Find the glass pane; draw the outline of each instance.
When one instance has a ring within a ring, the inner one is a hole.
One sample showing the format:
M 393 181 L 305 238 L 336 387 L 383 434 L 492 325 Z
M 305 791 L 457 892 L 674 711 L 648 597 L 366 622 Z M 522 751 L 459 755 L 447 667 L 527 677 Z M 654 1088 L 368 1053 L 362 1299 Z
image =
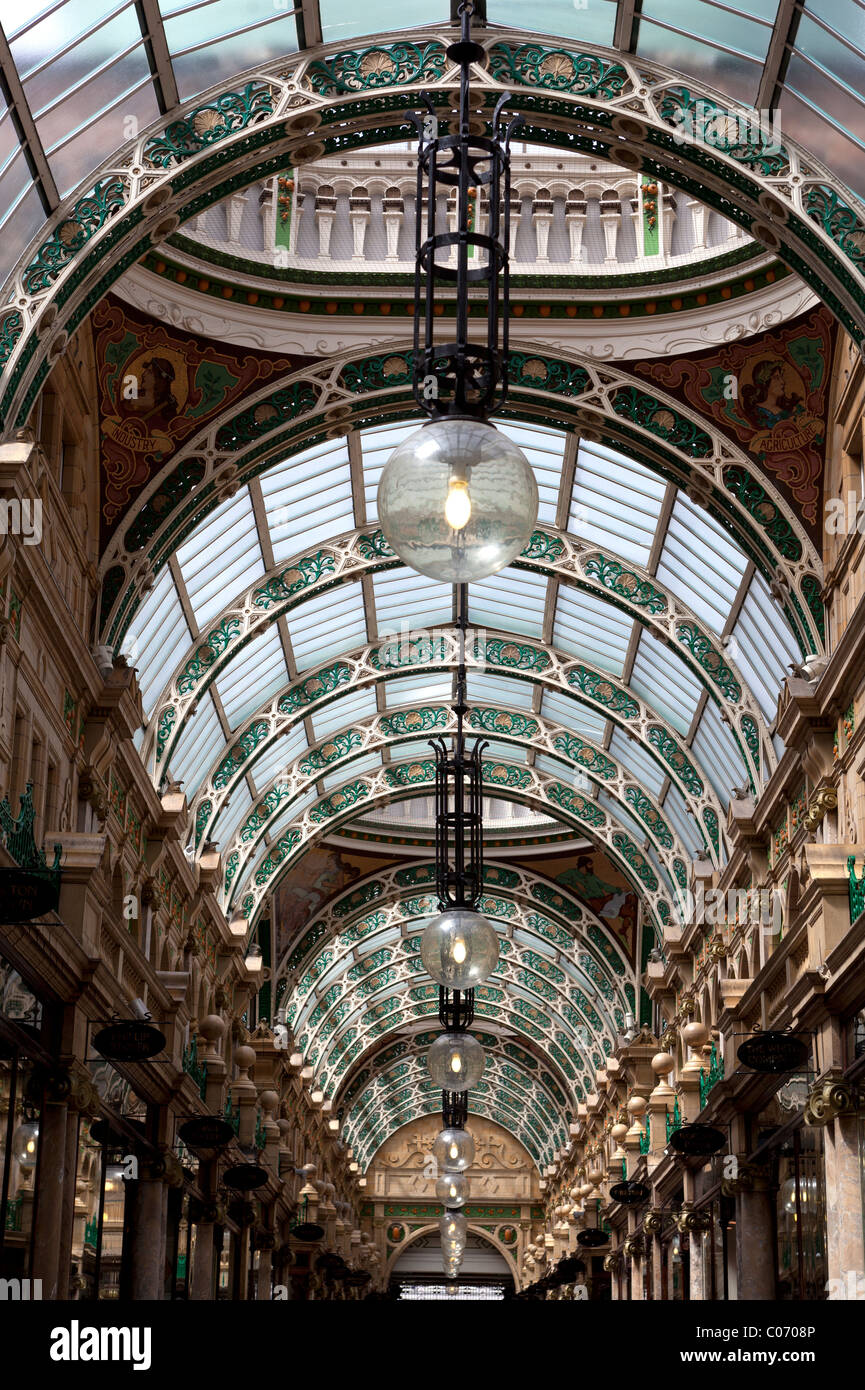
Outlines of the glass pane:
M 680 34 L 663 28 L 644 17 L 639 20 L 637 53 L 644 58 L 655 61 L 727 94 L 735 100 L 753 104 L 757 95 L 762 69 L 758 63 L 726 52 L 685 33 Z
M 634 691 L 644 699 L 648 705 L 666 718 L 682 734 L 688 733 L 703 687 L 695 676 L 691 675 L 680 658 L 672 656 L 671 651 L 644 629 L 641 635 L 630 684 Z
M 861 196 L 865 195 L 865 163 L 863 159 L 862 144 L 851 132 L 843 132 L 815 112 L 810 106 L 791 91 L 785 90 L 779 103 L 779 112 L 783 130 L 793 139 L 799 141 L 806 150 L 819 151 L 820 160 L 833 170 L 853 190 Z
M 296 52 L 298 48 L 296 22 L 293 15 L 280 13 L 274 19 L 272 5 L 268 4 L 269 19 L 246 32 L 234 34 L 216 41 L 204 38 L 196 20 L 197 10 L 193 15 L 166 21 L 165 28 L 173 58 L 173 65 L 181 101 L 189 99 L 210 86 L 229 81 L 239 72 L 265 65 Z M 232 3 L 236 22 L 238 11 Z M 191 48 L 196 42 L 205 46 Z
M 137 122 L 136 130 L 144 129 L 159 116 L 158 104 L 142 52 L 135 55 L 134 66 L 141 69 L 143 80 L 138 87 L 123 94 L 117 103 L 100 116 L 84 118 L 82 130 L 68 138 L 69 124 L 63 120 L 65 114 L 74 110 L 78 97 L 71 97 L 52 114 L 49 122 L 61 131 L 58 145 L 49 152 L 49 162 L 61 196 L 65 196 L 89 177 L 95 165 L 106 159 L 129 138 L 130 120 Z M 84 94 L 94 94 L 99 91 L 98 83 L 84 89 Z
M 528 7 L 515 0 L 488 0 L 487 9 L 488 20 L 492 24 L 509 25 L 514 27 L 602 46 L 612 46 L 615 26 L 616 6 L 613 0 L 593 0 L 589 3 L 579 5 L 570 0 L 543 0 L 542 4 Z
M 469 586 L 469 622 L 472 627 L 514 632 L 540 640 L 542 636 L 544 610 L 548 584 L 547 577 L 509 567 L 498 574 Z
M 553 645 L 567 653 L 621 677 L 635 620 L 605 601 L 563 585 L 559 588 L 553 632 Z
M 32 110 L 36 115 L 96 71 L 127 51 L 141 45 L 141 31 L 133 5 L 129 6 L 63 53 L 49 44 L 41 53 L 42 67 L 24 80 L 24 90 Z M 20 47 L 37 40 L 37 32 L 34 28 L 20 42 Z M 114 96 L 131 84 L 128 80 L 121 83 Z M 47 34 L 39 34 L 38 40 L 41 44 L 48 38 Z M 18 58 L 22 71 L 25 62 Z
M 392 35 L 394 27 L 407 28 L 437 23 L 447 23 L 449 19 L 449 6 L 446 0 L 436 0 L 432 6 L 425 0 L 403 0 L 398 9 L 398 25 L 394 25 L 397 15 L 388 0 L 378 0 L 360 8 L 349 0 L 323 0 L 320 7 L 323 42 L 330 43 L 381 32 Z

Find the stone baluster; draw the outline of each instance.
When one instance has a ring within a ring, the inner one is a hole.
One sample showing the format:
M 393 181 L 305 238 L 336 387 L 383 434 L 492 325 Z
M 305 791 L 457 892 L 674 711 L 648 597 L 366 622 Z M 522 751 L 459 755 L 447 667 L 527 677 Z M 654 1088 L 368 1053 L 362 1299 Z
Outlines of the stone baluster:
M 371 200 L 368 190 L 361 186 L 356 186 L 352 191 L 349 198 L 349 218 L 352 230 L 353 247 L 352 258 L 355 262 L 365 260 L 365 242 L 371 214 Z
M 335 192 L 331 185 L 321 185 L 315 194 L 314 215 L 319 237 L 318 258 L 327 260 L 330 256 L 330 244 L 337 203 Z
M 617 264 L 617 244 L 622 215 L 620 195 L 615 189 L 608 189 L 602 193 L 600 201 L 600 218 L 603 230 L 605 242 L 605 264 Z
M 248 199 L 246 193 L 242 191 L 231 194 L 226 201 L 226 215 L 228 239 L 229 244 L 233 246 L 241 246 L 241 241 L 240 237 L 244 212 Z
M 399 261 L 398 247 L 400 231 L 404 221 L 405 211 L 405 202 L 403 194 L 399 187 L 393 186 L 385 190 L 382 202 L 382 213 L 385 229 L 387 246 L 385 260 L 389 263 L 395 263 Z
M 570 191 L 565 203 L 565 220 L 568 232 L 570 245 L 570 260 L 572 264 L 583 261 L 583 235 L 586 221 L 587 209 L 587 199 L 582 189 L 575 189 Z
M 549 265 L 548 245 L 550 229 L 552 225 L 554 210 L 554 202 L 549 189 L 541 188 L 535 194 L 532 204 L 532 215 L 536 239 L 536 265 Z
M 706 249 L 708 244 L 708 232 L 709 210 L 702 202 L 695 198 L 689 198 L 687 204 L 691 215 L 693 230 L 693 251 L 702 251 Z

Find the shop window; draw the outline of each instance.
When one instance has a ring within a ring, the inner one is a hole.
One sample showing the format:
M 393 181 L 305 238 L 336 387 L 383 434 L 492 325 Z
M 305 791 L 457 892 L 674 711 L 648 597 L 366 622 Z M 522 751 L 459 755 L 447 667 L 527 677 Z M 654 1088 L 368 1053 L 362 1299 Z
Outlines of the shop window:
M 823 1163 L 823 1136 L 822 1129 L 801 1127 L 778 1151 L 777 1225 L 777 1296 L 781 1301 L 825 1300 L 827 1283 L 825 1193 Z

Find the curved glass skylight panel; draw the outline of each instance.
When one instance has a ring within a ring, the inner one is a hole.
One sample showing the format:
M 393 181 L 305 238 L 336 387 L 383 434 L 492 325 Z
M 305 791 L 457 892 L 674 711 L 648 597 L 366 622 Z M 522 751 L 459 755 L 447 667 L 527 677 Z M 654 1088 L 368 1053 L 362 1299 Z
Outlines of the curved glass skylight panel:
M 769 723 L 773 723 L 777 709 L 777 700 L 783 680 L 789 675 L 789 662 L 800 659 L 799 648 L 768 588 L 761 575 L 755 572 L 732 635 L 737 645 L 736 662 Z
M 381 473 L 391 455 L 400 443 L 424 423 L 423 419 L 417 418 L 409 421 L 401 421 L 377 428 L 373 427 L 364 430 L 360 436 L 362 454 L 364 492 L 367 522 L 377 521 L 377 491 Z
M 307 600 L 287 615 L 294 658 L 299 672 L 320 664 L 364 642 L 367 634 L 365 614 L 361 584 L 354 582 L 348 582 L 339 587 L 319 594 Z
M 579 4 L 574 0 L 545 0 L 540 4 L 528 6 L 518 0 L 487 0 L 487 16 L 490 24 L 506 25 L 577 40 L 587 43 L 604 46 L 612 46 L 616 19 L 616 0 L 589 0 Z
M 544 611 L 548 584 L 547 576 L 509 567 L 498 574 L 469 585 L 469 623 L 473 628 L 504 630 L 540 640 L 542 636 Z
M 522 746 L 494 740 L 489 740 L 483 754 L 484 760 L 497 761 L 526 762 L 528 750 Z
M 635 621 L 610 603 L 562 584 L 559 586 L 552 637 L 552 645 L 571 655 L 599 666 L 618 677 L 622 674 Z
M 306 751 L 308 744 L 304 727 L 300 724 L 294 727 L 288 735 L 279 739 L 253 763 L 249 773 L 258 793 L 262 791 L 283 772 L 287 771 L 296 758 Z
M 184 728 L 170 759 L 170 768 L 172 777 L 183 782 L 186 798 L 191 798 L 197 790 L 204 775 L 217 753 L 224 745 L 225 735 L 209 691 L 200 700 L 196 715 Z
M 4 273 L 22 254 L 44 223 L 45 213 L 39 193 L 34 185 L 27 187 L 17 196 L 17 200 L 7 201 L 5 182 L 0 178 L 0 227 L 2 231 L 2 250 L 0 254 L 0 264 Z M 28 184 L 30 176 L 22 153 L 20 162 L 9 168 L 13 179 L 18 177 L 18 168 L 25 172 Z
M 298 51 L 295 11 L 290 4 L 276 8 L 273 0 L 246 0 L 241 7 L 233 0 L 194 0 L 192 4 L 178 0 L 159 0 L 167 40 L 181 100 L 185 100 L 222 79 L 253 66 L 264 64 Z
M 603 740 L 607 722 L 604 716 L 587 705 L 583 705 L 563 695 L 545 691 L 542 696 L 541 711 L 544 716 L 572 731 L 598 742 Z
M 691 75 L 743 102 L 753 104 L 757 97 L 762 71 L 772 34 L 774 15 L 762 17 L 768 9 L 777 10 L 777 0 L 757 0 L 745 10 L 743 3 L 732 5 L 716 3 L 712 0 L 644 0 L 638 25 L 636 51 L 638 55 Z
M 323 790 L 328 794 L 345 783 L 347 779 L 357 777 L 364 773 L 377 770 L 382 766 L 381 751 L 376 751 L 352 761 L 346 766 L 322 779 Z
M 722 721 L 717 706 L 709 699 L 700 720 L 691 745 L 723 806 L 729 803 L 732 787 L 747 784 L 747 770 L 735 740 L 727 725 Z
M 630 739 L 619 729 L 615 728 L 612 734 L 609 746 L 610 755 L 621 763 L 642 785 L 651 795 L 658 796 L 665 780 L 665 775 L 652 757 L 634 740 Z
M 234 497 L 220 504 L 194 531 L 187 541 L 177 549 L 177 558 L 195 617 L 200 629 L 219 614 L 228 604 L 265 572 L 256 524 L 249 492 L 245 488 Z
M 530 709 L 532 701 L 532 687 L 529 683 L 494 675 L 484 674 L 469 668 L 467 681 L 468 703 L 504 704 L 520 709 Z
M 496 427 L 522 449 L 531 464 L 538 487 L 539 497 L 538 522 L 543 525 L 555 526 L 556 521 L 563 457 L 568 436 L 561 431 L 550 429 L 535 423 L 523 425 L 509 421 L 494 420 Z
M 693 857 L 704 847 L 693 816 L 688 813 L 686 800 L 678 789 L 671 783 L 664 799 L 662 810 L 663 814 Z
M 410 761 L 427 758 L 431 756 L 430 740 L 419 739 L 391 746 L 391 761 Z
M 376 630 L 378 638 L 407 635 L 419 628 L 451 626 L 453 609 L 453 589 L 450 584 L 441 583 L 405 568 L 394 571 L 374 574 L 372 578 L 377 626 Z
M 681 491 L 676 499 L 657 571 L 657 578 L 695 612 L 696 616 L 719 634 L 723 629 L 748 564 L 748 560 L 728 534 L 705 510 L 697 506 Z
M 323 43 L 331 43 L 384 31 L 390 33 L 395 29 L 449 23 L 450 8 L 447 0 L 436 0 L 432 5 L 426 0 L 403 0 L 396 13 L 391 0 L 376 0 L 371 4 L 359 6 L 351 0 L 321 0 L 320 9 Z
M 666 486 L 655 474 L 640 464 L 602 445 L 580 441 L 569 515 L 568 529 L 581 538 L 643 566 L 648 564 Z
M 289 680 L 282 645 L 276 625 L 272 625 L 263 635 L 246 646 L 227 667 L 224 673 L 215 684 L 230 726 L 233 730 L 254 712 L 265 700 L 288 684 Z
M 453 679 L 450 670 L 440 672 L 435 671 L 391 680 L 384 684 L 385 703 L 388 709 L 392 710 L 406 704 L 441 703 L 452 703 Z
M 212 836 L 223 849 L 228 845 L 242 822 L 252 810 L 254 804 L 253 799 L 245 782 L 241 782 L 222 812 L 218 817 Z
M 173 579 L 170 567 L 166 565 L 158 576 L 153 588 L 138 609 L 123 640 L 122 650 L 131 665 L 138 667 L 138 681 L 145 713 L 149 714 L 158 696 L 189 646 L 191 634 Z
M 785 94 L 780 104 L 781 120 L 790 133 L 816 152 L 861 194 L 865 189 L 865 162 L 862 151 L 865 146 L 865 106 L 863 102 L 861 76 L 865 59 L 865 9 L 854 0 L 808 0 L 794 35 L 794 44 L 785 75 Z
M 583 790 L 586 775 L 569 763 L 558 759 L 545 753 L 536 755 L 534 765 L 537 770 L 546 775 L 553 777 L 567 785 L 572 785 L 579 790 Z M 586 780 L 586 790 L 595 784 Z
M 368 687 L 358 690 L 351 691 L 310 716 L 314 731 L 316 741 L 320 741 L 332 733 L 344 727 L 348 728 L 356 721 L 374 715 L 376 711 L 376 698 L 374 689 Z
M 626 811 L 619 802 L 614 801 L 607 792 L 601 790 L 597 798 L 598 803 L 605 809 L 609 816 L 620 823 L 634 839 L 637 845 L 642 845 L 646 838 L 646 828 Z
M 630 682 L 632 689 L 644 698 L 651 707 L 666 718 L 681 734 L 687 734 L 703 690 L 702 684 L 687 670 L 682 660 L 644 628 L 641 634 Z
M 280 563 L 333 537 L 354 528 L 350 471 L 346 441 L 328 441 L 294 456 L 270 469 L 259 478 L 275 561 Z

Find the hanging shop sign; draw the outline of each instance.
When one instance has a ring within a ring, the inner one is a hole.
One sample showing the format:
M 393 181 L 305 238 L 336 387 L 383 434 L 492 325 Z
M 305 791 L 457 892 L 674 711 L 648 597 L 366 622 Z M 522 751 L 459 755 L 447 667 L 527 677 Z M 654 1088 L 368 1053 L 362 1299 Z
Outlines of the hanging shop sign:
M 805 1040 L 789 1032 L 766 1030 L 755 1034 L 737 1048 L 737 1056 L 742 1065 L 752 1071 L 765 1074 L 780 1074 L 799 1069 L 807 1064 L 809 1057 L 809 1046 Z
M 166 1047 L 166 1035 L 148 1020 L 117 1020 L 96 1033 L 93 1039 L 93 1045 L 102 1056 L 111 1061 L 138 1062 L 151 1059 Z
M 723 1131 L 708 1125 L 694 1123 L 684 1125 L 670 1136 L 669 1145 L 675 1152 L 687 1156 L 710 1156 L 718 1152 L 725 1144 L 725 1135 Z

